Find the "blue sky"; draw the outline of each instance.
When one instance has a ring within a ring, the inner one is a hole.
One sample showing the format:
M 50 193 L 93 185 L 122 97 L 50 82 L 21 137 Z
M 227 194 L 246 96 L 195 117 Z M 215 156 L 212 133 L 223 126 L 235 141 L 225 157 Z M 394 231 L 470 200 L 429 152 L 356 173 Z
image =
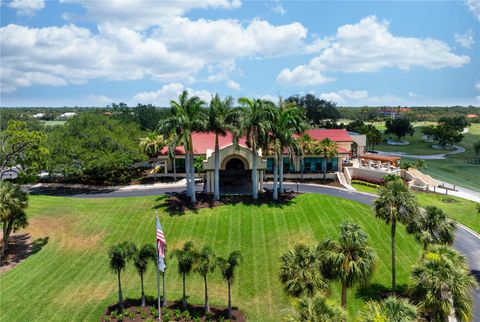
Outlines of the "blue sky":
M 222 95 L 261 97 L 275 99 L 280 95 L 286 97 L 293 94 L 311 93 L 336 102 L 341 106 L 386 105 L 480 105 L 480 0 L 449 1 L 263 1 L 218 0 L 188 1 L 118 0 L 114 1 L 70 0 L 14 0 L 1 2 L 1 106 L 104 106 L 112 102 L 147 103 L 164 106 L 183 89 L 208 100 L 212 93 L 218 92 Z

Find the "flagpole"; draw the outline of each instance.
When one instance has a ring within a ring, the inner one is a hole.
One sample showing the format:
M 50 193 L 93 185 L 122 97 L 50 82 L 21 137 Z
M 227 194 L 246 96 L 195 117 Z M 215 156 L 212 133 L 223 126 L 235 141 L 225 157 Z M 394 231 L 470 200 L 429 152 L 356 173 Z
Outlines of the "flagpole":
M 160 295 L 160 275 L 159 270 L 160 272 L 159 261 L 159 255 L 158 242 L 156 242 L 157 252 L 157 289 L 158 307 L 158 311 L 159 315 L 157 320 L 162 321 L 163 317 L 162 315 L 162 311 Z M 158 220 L 158 213 L 155 215 L 157 215 L 156 217 Z

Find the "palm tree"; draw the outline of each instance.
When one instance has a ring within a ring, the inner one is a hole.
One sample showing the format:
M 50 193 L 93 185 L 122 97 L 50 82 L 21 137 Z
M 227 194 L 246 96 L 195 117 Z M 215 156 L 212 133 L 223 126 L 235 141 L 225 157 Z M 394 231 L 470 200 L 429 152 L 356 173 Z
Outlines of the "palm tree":
M 337 156 L 338 152 L 338 146 L 336 142 L 329 139 L 330 138 L 326 138 L 321 141 L 315 144 L 313 148 L 313 153 L 316 154 L 321 155 L 324 159 L 324 172 L 323 179 L 324 183 L 326 181 L 327 165 L 327 160 L 336 156 Z
M 140 142 L 139 144 L 141 151 L 149 156 L 150 158 L 158 156 L 158 153 L 165 147 L 166 143 L 166 141 L 163 136 L 152 132 L 148 136 L 144 138 L 140 138 Z
M 121 273 L 125 268 L 127 263 L 131 260 L 133 256 L 137 251 L 136 246 L 132 242 L 126 241 L 111 246 L 108 252 L 110 269 L 117 275 L 118 283 L 118 294 L 119 298 L 118 305 L 120 312 L 124 310 L 123 301 L 123 296 L 121 284 Z
M 258 151 L 261 147 L 265 147 L 272 129 L 272 124 L 275 114 L 275 110 L 272 105 L 272 104 L 260 99 L 250 99 L 243 97 L 238 100 L 241 107 L 240 131 L 236 133 L 235 141 L 238 141 L 238 136 L 245 136 L 247 145 L 252 151 L 252 196 L 254 200 L 258 199 L 258 194 L 257 161 Z
M 150 244 L 144 244 L 139 250 L 138 248 L 133 256 L 133 262 L 136 269 L 140 277 L 141 285 L 141 306 L 143 307 L 145 306 L 144 279 L 144 275 L 148 267 L 148 263 L 151 261 L 156 262 L 156 250 L 154 246 Z
M 364 309 L 360 313 L 360 322 L 376 322 L 380 321 L 403 322 L 413 322 L 418 320 L 418 311 L 416 306 L 412 304 L 406 299 L 399 298 L 394 296 L 390 296 L 380 302 L 374 301 L 368 301 Z
M 418 219 L 419 210 L 415 196 L 411 190 L 404 184 L 401 178 L 397 176 L 393 180 L 386 182 L 385 186 L 379 188 L 379 196 L 374 202 L 374 206 L 373 206 L 376 217 L 382 219 L 386 223 L 391 225 L 391 249 L 392 289 L 394 296 L 396 289 L 395 251 L 395 238 L 397 221 L 406 225 Z
M 239 251 L 232 251 L 226 259 L 221 257 L 217 258 L 217 263 L 221 271 L 222 276 L 227 283 L 228 289 L 228 315 L 229 319 L 232 319 L 232 315 L 231 292 L 231 286 L 234 280 L 235 276 L 235 270 L 242 261 L 243 257 Z
M 322 322 L 341 321 L 345 319 L 345 311 L 339 306 L 322 295 L 318 293 L 312 296 L 305 296 L 300 299 L 296 306 L 295 310 L 288 315 L 285 319 L 288 322 Z
M 208 119 L 207 114 L 203 108 L 205 103 L 197 96 L 188 97 L 188 91 L 184 90 L 180 95 L 177 102 L 173 100 L 170 102 L 172 111 L 170 116 L 160 122 L 159 129 L 161 133 L 165 133 L 174 134 L 178 137 L 178 141 L 182 141 L 185 152 L 186 173 L 187 181 L 187 193 L 191 198 L 192 203 L 196 203 L 194 168 L 194 149 L 192 139 L 192 133 L 196 131 L 202 131 L 206 129 L 208 124 Z
M 328 271 L 331 277 L 340 281 L 342 289 L 341 294 L 341 306 L 346 309 L 347 299 L 347 288 L 360 283 L 366 283 L 371 275 L 374 271 L 377 258 L 375 250 L 368 245 L 368 236 L 358 224 L 346 221 L 340 225 L 340 236 L 338 241 L 331 239 L 327 239 L 320 243 L 317 249 L 319 256 L 325 271 Z
M 284 287 L 285 292 L 289 295 L 294 297 L 311 296 L 320 291 L 325 291 L 328 287 L 328 285 L 321 274 L 320 267 L 320 262 L 316 255 L 315 251 L 308 246 L 303 244 L 296 244 L 293 250 L 288 251 L 282 255 L 280 260 L 281 264 L 279 277 Z
M 197 254 L 197 260 L 195 264 L 195 272 L 199 273 L 203 277 L 204 281 L 205 303 L 204 307 L 207 314 L 210 311 L 209 304 L 208 292 L 207 275 L 214 272 L 216 268 L 217 261 L 214 253 L 210 246 L 204 246 L 202 250 Z
M 362 132 L 366 135 L 367 141 L 367 145 L 371 145 L 371 150 L 374 151 L 375 145 L 379 144 L 381 142 L 382 138 L 381 132 L 373 125 L 372 124 L 368 124 L 367 126 L 366 124 Z
M 305 155 L 311 154 L 314 143 L 314 140 L 307 134 L 303 134 L 297 139 L 297 143 L 300 148 L 299 153 L 300 151 L 301 157 L 301 181 L 303 182 L 304 167 L 304 163 Z
M 434 206 L 427 206 L 423 212 L 421 210 L 417 220 L 411 222 L 407 227 L 407 232 L 414 234 L 416 240 L 422 244 L 424 251 L 429 244 L 442 244 L 451 245 L 455 238 L 455 234 L 456 226 L 454 221 L 448 218 L 446 214 L 439 208 Z
M 232 110 L 233 98 L 230 96 L 222 101 L 217 93 L 212 99 L 210 104 L 209 115 L 209 130 L 215 132 L 215 153 L 214 151 L 215 159 L 214 182 L 214 200 L 219 200 L 220 198 L 219 178 L 220 160 L 219 143 L 218 139 L 219 135 L 226 136 L 226 131 L 230 128 L 229 124 L 229 120 L 232 116 Z
M 273 135 L 277 138 L 279 147 L 279 187 L 280 193 L 284 192 L 283 184 L 284 172 L 283 154 L 285 149 L 288 151 L 289 158 L 292 158 L 301 149 L 297 141 L 294 136 L 295 134 L 299 134 L 306 130 L 307 126 L 304 112 L 293 103 L 285 103 L 280 96 L 278 106 L 278 114 L 275 120 L 273 128 Z
M 192 241 L 187 241 L 181 249 L 177 249 L 172 252 L 171 257 L 176 257 L 178 262 L 178 271 L 182 276 L 183 293 L 182 302 L 183 308 L 185 309 L 187 308 L 186 291 L 186 276 L 192 271 L 196 258 L 196 252 Z
M 18 229 L 26 227 L 28 223 L 26 214 L 24 210 L 28 205 L 28 194 L 22 190 L 20 186 L 11 183 L 7 181 L 0 181 L 0 224 L 1 222 L 3 232 L 2 249 L 0 256 L 0 266 L 2 265 L 8 250 L 9 239 L 12 232 L 16 232 Z
M 449 246 L 441 245 L 432 245 L 427 250 L 425 255 L 418 264 L 414 266 L 411 276 L 411 293 L 412 297 L 424 310 L 430 317 L 432 321 L 448 321 L 450 316 L 455 316 L 458 321 L 471 321 L 473 309 L 471 293 L 476 284 L 474 277 L 469 274 L 469 270 L 465 258 Z

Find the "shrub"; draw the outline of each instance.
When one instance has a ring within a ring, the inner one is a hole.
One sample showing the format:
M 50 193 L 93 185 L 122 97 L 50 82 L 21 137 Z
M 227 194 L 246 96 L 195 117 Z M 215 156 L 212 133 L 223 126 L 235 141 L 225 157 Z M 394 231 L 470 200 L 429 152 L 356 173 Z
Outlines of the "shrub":
M 140 314 L 140 318 L 145 319 L 147 318 L 147 313 L 144 311 L 143 310 Z
M 127 317 L 131 319 L 135 318 L 136 314 L 136 312 L 134 312 L 134 309 L 130 309 L 132 310 L 129 310 L 125 313 Z
M 176 320 L 180 320 L 181 318 L 181 311 L 178 309 L 177 308 L 174 312 L 174 315 Z
M 182 312 L 181 317 L 185 319 L 186 320 L 190 320 L 191 318 L 190 312 L 187 310 L 186 310 Z
M 369 179 L 368 180 L 370 181 L 367 181 L 367 179 L 360 179 L 357 177 L 354 179 L 352 179 L 352 183 L 363 185 L 369 187 L 375 188 L 379 188 L 383 183 L 383 180 L 378 180 L 380 181 Z M 371 182 L 374 181 L 376 182 Z
M 153 306 L 150 310 L 150 314 L 157 318 L 159 314 L 158 310 L 154 307 Z

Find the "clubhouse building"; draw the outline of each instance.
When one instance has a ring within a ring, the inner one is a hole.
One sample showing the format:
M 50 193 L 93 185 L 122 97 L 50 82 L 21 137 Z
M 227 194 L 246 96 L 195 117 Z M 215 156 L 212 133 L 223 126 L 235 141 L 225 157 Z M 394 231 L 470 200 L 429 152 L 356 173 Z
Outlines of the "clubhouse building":
M 283 170 L 285 179 L 296 180 L 301 178 L 309 180 L 322 178 L 326 167 L 328 178 L 336 180 L 339 174 L 342 174 L 343 167 L 350 164 L 351 159 L 364 154 L 366 143 L 366 136 L 354 133 L 350 133 L 343 129 L 311 129 L 304 132 L 314 140 L 319 141 L 328 138 L 337 143 L 339 153 L 335 157 L 326 159 L 319 155 L 294 156 L 293 158 L 286 154 L 283 157 Z M 232 133 L 228 133 L 224 136 L 219 136 L 220 162 L 220 192 L 225 193 L 251 191 L 252 151 L 247 145 L 245 139 L 240 139 L 236 147 L 233 143 Z M 215 132 L 194 132 L 192 136 L 195 157 L 201 157 L 203 161 L 204 191 L 213 192 L 214 186 L 215 150 Z M 163 149 L 158 156 L 159 162 L 163 167 L 163 176 L 172 176 L 174 172 L 174 165 L 176 174 L 182 176 L 185 172 L 184 146 L 180 146 L 175 149 L 175 162 L 168 157 L 167 148 Z M 257 153 L 258 189 L 263 191 L 263 184 L 265 180 L 273 177 L 273 159 L 259 150 Z

